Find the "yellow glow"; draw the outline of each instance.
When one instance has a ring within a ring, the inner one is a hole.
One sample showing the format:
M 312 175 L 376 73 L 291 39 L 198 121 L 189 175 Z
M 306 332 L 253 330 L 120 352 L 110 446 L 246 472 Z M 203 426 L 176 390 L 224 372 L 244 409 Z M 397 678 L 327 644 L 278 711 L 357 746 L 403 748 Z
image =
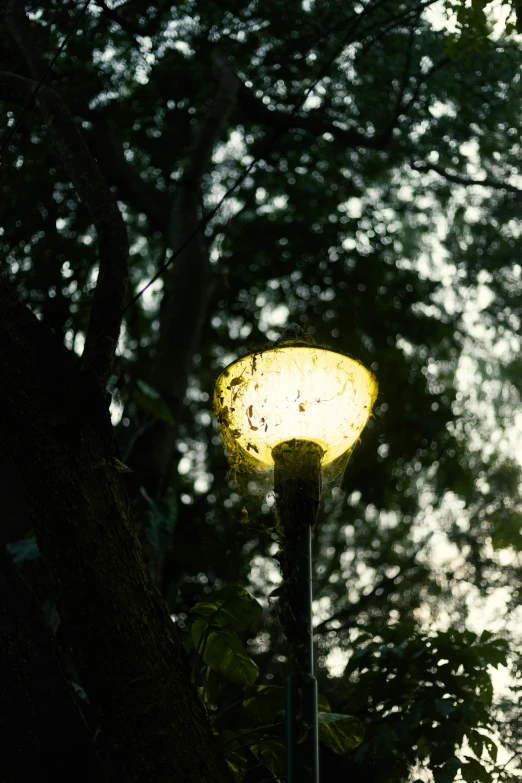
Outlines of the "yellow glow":
M 372 373 L 356 360 L 326 349 L 299 345 L 271 349 L 248 356 L 230 365 L 217 380 L 214 395 L 214 405 L 226 442 L 231 439 L 252 457 L 269 466 L 273 466 L 272 449 L 279 443 L 297 438 L 315 442 L 324 449 L 323 466 L 328 464 L 345 452 L 355 443 L 367 422 L 377 393 L 377 383 Z

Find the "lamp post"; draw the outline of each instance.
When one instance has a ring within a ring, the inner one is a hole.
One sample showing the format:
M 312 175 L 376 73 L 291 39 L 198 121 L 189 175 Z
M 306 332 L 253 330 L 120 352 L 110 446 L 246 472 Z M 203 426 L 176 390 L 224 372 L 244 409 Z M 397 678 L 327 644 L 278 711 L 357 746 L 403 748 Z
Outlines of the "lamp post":
M 285 633 L 290 647 L 290 670 L 286 685 L 285 716 L 287 783 L 319 783 L 317 683 L 314 674 L 314 656 L 312 618 L 312 568 L 311 541 L 325 476 L 334 465 L 344 467 L 354 445 L 367 422 L 377 393 L 377 385 L 373 374 L 356 360 L 303 340 L 282 340 L 278 344 L 234 362 L 225 369 L 216 382 L 214 394 L 214 407 L 233 472 L 245 470 L 274 485 L 280 540 L 280 559 L 283 578 L 281 605 Z

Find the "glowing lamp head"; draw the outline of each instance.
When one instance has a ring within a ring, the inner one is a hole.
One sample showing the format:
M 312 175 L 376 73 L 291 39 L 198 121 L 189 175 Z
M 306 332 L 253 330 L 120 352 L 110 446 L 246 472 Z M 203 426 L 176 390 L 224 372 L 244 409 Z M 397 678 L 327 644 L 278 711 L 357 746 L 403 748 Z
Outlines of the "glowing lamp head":
M 330 350 L 300 343 L 295 345 L 284 345 L 252 354 L 229 365 L 215 382 L 214 407 L 227 449 L 231 444 L 266 467 L 274 466 L 272 451 L 277 445 L 294 439 L 310 441 L 317 444 L 323 449 L 322 466 L 330 464 L 353 446 L 367 423 L 377 394 L 377 383 L 372 373 L 356 360 Z

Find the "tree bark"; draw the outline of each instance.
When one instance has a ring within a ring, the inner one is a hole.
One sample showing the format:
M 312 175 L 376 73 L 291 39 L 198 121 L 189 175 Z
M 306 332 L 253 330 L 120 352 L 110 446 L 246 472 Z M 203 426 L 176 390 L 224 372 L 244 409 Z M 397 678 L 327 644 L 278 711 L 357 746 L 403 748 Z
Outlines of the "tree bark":
M 201 704 L 189 681 L 189 672 L 181 642 L 164 605 L 143 564 L 123 474 L 118 471 L 117 448 L 105 399 L 95 374 L 60 344 L 53 334 L 16 300 L 7 286 L 0 285 L 0 406 L 5 418 L 2 426 L 9 450 L 2 456 L 16 466 L 31 512 L 34 530 L 54 587 L 60 615 L 66 629 L 80 677 L 91 702 L 100 712 L 102 729 L 111 739 L 119 781 L 218 783 L 230 780 L 225 762 L 217 748 Z
M 102 782 L 103 778 L 90 733 L 75 699 L 71 685 L 66 679 L 60 663 L 57 645 L 34 595 L 4 547 L 0 545 L 0 621 L 1 635 L 0 658 L 0 757 L 2 761 L 2 780 L 6 783 L 35 780 L 45 783 L 61 779 L 92 783 Z

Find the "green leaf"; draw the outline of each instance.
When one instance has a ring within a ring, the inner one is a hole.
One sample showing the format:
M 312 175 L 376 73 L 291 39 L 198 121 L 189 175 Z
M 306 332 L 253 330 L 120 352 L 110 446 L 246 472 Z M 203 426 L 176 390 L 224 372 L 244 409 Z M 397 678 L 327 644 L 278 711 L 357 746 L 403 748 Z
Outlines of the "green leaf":
M 195 648 L 209 667 L 237 684 L 246 685 L 253 685 L 259 674 L 259 669 L 253 660 L 249 658 L 238 636 L 234 631 L 222 629 L 216 630 L 210 628 L 205 620 L 197 618 L 192 627 L 192 637 Z
M 485 706 L 491 706 L 493 697 L 493 687 L 491 679 L 487 673 L 488 672 L 483 672 L 479 680 L 478 685 L 478 690 L 480 698 Z
M 262 685 L 257 687 L 257 694 L 243 701 L 243 706 L 251 717 L 260 723 L 267 724 L 274 722 L 279 712 L 284 709 L 285 695 L 285 689 L 280 686 Z
M 422 734 L 417 741 L 417 757 L 421 760 L 427 757 L 429 754 L 430 747 L 427 738 Z
M 260 742 L 249 747 L 251 751 L 258 761 L 266 767 L 273 773 L 278 775 L 284 773 L 285 769 L 285 745 L 280 739 L 273 737 L 267 737 Z
M 81 699 L 87 703 L 90 704 L 89 698 L 83 688 L 77 683 L 73 681 L 69 681 L 76 695 Z
M 233 775 L 234 783 L 241 783 L 248 764 L 247 759 L 242 749 L 238 748 L 241 744 L 239 735 L 234 732 L 225 729 L 220 736 L 220 740 L 226 761 Z
M 285 705 L 285 690 L 283 686 L 261 685 L 256 687 L 254 694 L 243 701 L 243 706 L 251 717 L 260 723 L 265 724 L 274 722 L 279 714 L 284 711 Z M 318 694 L 318 710 L 319 714 L 328 713 L 331 711 L 330 704 L 325 696 Z
M 491 665 L 496 668 L 500 665 L 507 666 L 507 642 L 504 640 L 496 640 L 478 648 L 481 656 Z M 506 649 L 500 649 L 503 645 Z
M 7 544 L 7 549 L 12 557 L 15 564 L 19 566 L 26 560 L 32 560 L 38 558 L 40 555 L 40 551 L 35 538 L 28 538 Z
M 318 694 L 318 713 L 320 714 L 331 713 L 331 708 L 330 704 L 328 700 L 324 695 Z
M 239 783 L 243 780 L 244 774 L 247 768 L 247 759 L 239 753 L 232 750 L 226 757 L 227 764 L 232 773 L 235 783 Z
M 466 756 L 467 762 L 461 766 L 461 772 L 463 779 L 467 783 L 491 783 L 492 777 L 482 764 L 468 756 Z
M 458 771 L 461 767 L 461 761 L 454 756 L 450 756 L 441 769 L 434 770 L 434 779 L 435 783 L 451 783 L 453 782 Z
M 240 583 L 231 583 L 226 585 L 219 591 L 212 596 L 212 600 L 201 602 L 191 608 L 190 612 L 210 619 L 224 627 L 231 627 L 238 632 L 246 630 L 257 618 L 262 611 L 261 605 Z
M 137 385 L 141 393 L 134 394 L 134 401 L 137 406 L 157 419 L 164 421 L 170 425 L 174 425 L 174 418 L 171 411 L 166 402 L 157 391 L 144 381 L 137 379 Z
M 319 722 L 319 736 L 321 741 L 337 754 L 342 755 L 347 753 L 360 745 L 364 737 L 364 729 L 362 723 L 358 718 L 335 713 L 320 714 L 318 718 Z

